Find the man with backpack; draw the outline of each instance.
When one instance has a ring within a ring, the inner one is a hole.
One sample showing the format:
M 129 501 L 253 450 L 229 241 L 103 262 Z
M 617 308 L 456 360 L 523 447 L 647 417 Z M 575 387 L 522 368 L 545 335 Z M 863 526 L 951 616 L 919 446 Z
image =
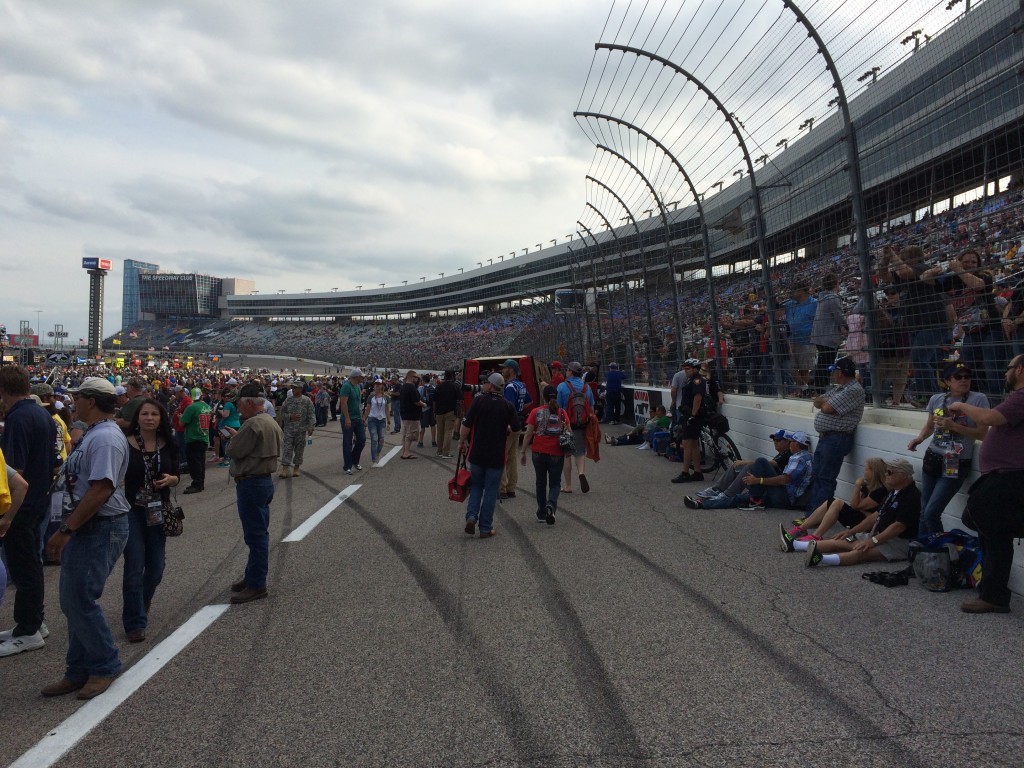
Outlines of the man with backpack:
M 594 401 L 592 392 L 582 379 L 583 366 L 577 360 L 568 364 L 568 378 L 557 386 L 557 398 L 559 407 L 567 412 L 574 437 L 574 461 L 565 463 L 563 474 L 564 485 L 560 493 L 572 493 L 571 473 L 573 463 L 575 464 L 582 492 L 587 493 L 590 487 L 585 474 L 586 450 L 586 441 L 585 434 L 586 428 L 594 412 Z
M 526 419 L 529 414 L 529 406 L 533 401 L 525 385 L 520 379 L 520 366 L 516 360 L 508 359 L 503 363 L 502 374 L 506 382 L 503 392 L 505 399 L 509 401 L 519 418 L 521 427 L 525 428 Z M 518 481 L 519 447 L 520 431 L 509 433 L 506 443 L 506 462 L 499 490 L 499 499 L 515 498 Z

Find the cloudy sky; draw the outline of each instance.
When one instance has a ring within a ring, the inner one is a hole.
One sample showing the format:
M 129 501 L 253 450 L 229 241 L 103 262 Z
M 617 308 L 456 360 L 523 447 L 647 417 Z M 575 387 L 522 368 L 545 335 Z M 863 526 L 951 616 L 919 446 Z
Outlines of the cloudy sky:
M 251 278 L 262 293 L 410 282 L 557 238 L 571 231 L 584 203 L 583 180 L 594 152 L 572 117 L 610 4 L 591 0 L 523 0 L 513 3 L 460 0 L 247 0 L 130 1 L 0 0 L 0 320 L 14 333 L 21 319 L 48 329 L 61 322 L 74 340 L 86 335 L 88 278 L 80 263 L 83 256 L 112 258 L 115 266 L 106 283 L 105 334 L 120 328 L 122 261 L 129 257 L 157 263 L 167 270 Z

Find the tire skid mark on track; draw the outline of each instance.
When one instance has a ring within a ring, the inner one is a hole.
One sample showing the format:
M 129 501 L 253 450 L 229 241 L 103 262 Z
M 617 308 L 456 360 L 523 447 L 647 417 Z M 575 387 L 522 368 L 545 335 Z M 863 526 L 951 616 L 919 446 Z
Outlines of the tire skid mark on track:
M 482 639 L 473 632 L 463 620 L 461 595 L 454 595 L 446 589 L 438 578 L 386 524 L 350 498 L 347 505 L 374 530 L 394 553 L 409 572 L 454 638 L 466 648 L 467 663 L 487 694 L 493 702 L 493 712 L 504 720 L 507 738 L 522 764 L 532 765 L 547 752 L 543 747 L 547 742 L 543 723 L 531 722 L 529 710 L 520 699 L 515 687 L 495 672 L 503 668 L 501 660 L 488 649 Z
M 563 645 L 584 704 L 590 713 L 594 734 L 600 745 L 601 754 L 614 754 L 642 760 L 649 758 L 642 746 L 642 740 L 633 725 L 625 705 L 598 651 L 590 639 L 583 623 L 575 609 L 569 596 L 560 586 L 556 574 L 550 569 L 517 520 L 502 509 L 506 530 L 510 531 L 537 583 L 542 603 L 560 632 Z
M 830 686 L 806 667 L 799 664 L 765 642 L 764 638 L 723 610 L 704 594 L 634 548 L 597 525 L 576 513 L 560 509 L 560 516 L 569 518 L 631 558 L 703 609 L 724 629 L 748 645 L 753 652 L 766 657 L 795 686 L 802 687 L 810 697 L 825 699 Z M 892 742 L 893 736 L 882 732 L 877 724 L 863 715 L 861 711 L 834 697 L 827 697 L 826 706 L 834 706 L 847 722 L 863 729 L 865 738 L 890 743 L 895 762 L 911 768 L 926 768 L 928 763 L 924 762 L 898 741 Z M 891 711 L 885 697 L 870 680 L 866 683 Z M 909 727 L 913 728 L 913 721 L 904 713 L 895 710 L 906 720 Z M 823 652 L 834 656 L 828 648 L 818 645 Z M 836 658 L 843 663 L 852 664 L 848 660 Z

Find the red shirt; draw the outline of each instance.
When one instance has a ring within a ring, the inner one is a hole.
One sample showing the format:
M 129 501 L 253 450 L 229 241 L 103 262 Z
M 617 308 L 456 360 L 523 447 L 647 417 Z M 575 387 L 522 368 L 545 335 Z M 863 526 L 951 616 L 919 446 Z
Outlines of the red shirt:
M 555 412 L 550 411 L 546 405 L 541 405 L 533 409 L 527 419 L 527 425 L 533 425 L 535 432 L 531 446 L 534 452 L 542 454 L 561 456 L 564 452 L 558 443 L 559 436 L 568 422 L 568 415 L 564 409 L 559 409 Z M 542 418 L 542 422 L 538 426 L 538 418 Z

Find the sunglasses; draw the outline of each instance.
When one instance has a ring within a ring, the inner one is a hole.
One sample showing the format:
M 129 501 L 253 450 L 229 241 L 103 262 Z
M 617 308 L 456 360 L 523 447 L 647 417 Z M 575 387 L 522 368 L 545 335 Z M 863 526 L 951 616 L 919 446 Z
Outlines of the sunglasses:
M 951 379 L 956 380 L 969 380 L 972 378 L 971 374 L 959 373 L 961 374 L 956 374 L 950 377 Z

